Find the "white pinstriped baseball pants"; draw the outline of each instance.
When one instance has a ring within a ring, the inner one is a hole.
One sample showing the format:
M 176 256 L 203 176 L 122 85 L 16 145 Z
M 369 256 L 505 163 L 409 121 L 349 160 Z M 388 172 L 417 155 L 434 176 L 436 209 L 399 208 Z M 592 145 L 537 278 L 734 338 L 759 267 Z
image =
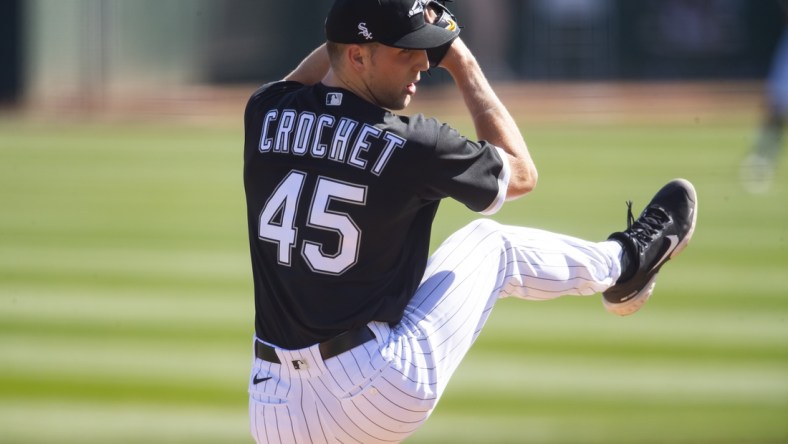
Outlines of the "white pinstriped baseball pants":
M 592 242 L 535 229 L 501 225 L 489 219 L 480 219 L 459 230 L 446 240 L 431 257 L 421 284 L 407 308 L 402 322 L 395 326 L 376 322 L 369 323 L 376 339 L 323 362 L 316 345 L 300 350 L 276 349 L 282 365 L 254 358 L 249 384 L 251 433 L 259 443 L 392 443 L 402 441 L 424 423 L 436 405 L 454 372 L 480 332 L 498 298 L 510 296 L 533 300 L 544 300 L 566 295 L 592 295 L 608 288 L 620 274 L 620 246 L 614 242 Z M 290 364 L 295 359 L 307 364 L 296 369 Z M 256 386 L 252 379 L 270 377 Z

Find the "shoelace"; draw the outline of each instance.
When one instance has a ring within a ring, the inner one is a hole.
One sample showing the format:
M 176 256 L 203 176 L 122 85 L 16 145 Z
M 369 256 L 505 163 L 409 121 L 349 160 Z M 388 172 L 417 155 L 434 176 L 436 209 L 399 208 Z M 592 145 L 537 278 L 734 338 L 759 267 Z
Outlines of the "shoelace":
M 670 217 L 665 211 L 658 207 L 652 206 L 647 207 L 639 218 L 635 219 L 632 212 L 632 201 L 627 201 L 627 232 L 631 233 L 633 239 L 643 246 L 652 241 L 664 229 L 664 225 L 670 221 Z

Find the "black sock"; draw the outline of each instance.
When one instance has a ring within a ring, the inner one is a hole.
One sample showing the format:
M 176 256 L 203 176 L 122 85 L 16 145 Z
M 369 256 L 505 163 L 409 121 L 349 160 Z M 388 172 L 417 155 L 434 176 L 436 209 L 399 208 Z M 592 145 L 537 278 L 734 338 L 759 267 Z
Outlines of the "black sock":
M 613 239 L 621 245 L 622 249 L 622 253 L 620 262 L 621 268 L 621 273 L 616 283 L 621 283 L 625 282 L 631 278 L 635 273 L 635 266 L 634 262 L 630 258 L 630 252 L 627 246 L 621 241 L 617 239 Z

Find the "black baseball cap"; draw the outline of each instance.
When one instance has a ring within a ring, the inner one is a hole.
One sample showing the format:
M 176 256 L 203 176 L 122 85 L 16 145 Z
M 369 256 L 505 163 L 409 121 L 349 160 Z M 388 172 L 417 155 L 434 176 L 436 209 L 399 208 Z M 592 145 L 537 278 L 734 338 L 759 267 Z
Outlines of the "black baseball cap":
M 425 0 L 335 0 L 325 22 L 325 33 L 328 41 L 347 44 L 358 44 L 376 42 L 392 47 L 414 49 L 429 49 L 441 46 L 453 40 L 460 32 L 459 27 L 444 28 L 426 22 L 424 15 Z

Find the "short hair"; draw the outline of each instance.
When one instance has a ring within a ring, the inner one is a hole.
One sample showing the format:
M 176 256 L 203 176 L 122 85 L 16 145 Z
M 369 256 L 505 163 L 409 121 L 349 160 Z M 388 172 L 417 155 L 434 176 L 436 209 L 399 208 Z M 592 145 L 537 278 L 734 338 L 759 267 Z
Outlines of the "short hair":
M 331 64 L 334 65 L 335 61 L 339 58 L 347 45 L 330 41 L 326 41 L 326 47 Z
M 352 44 L 346 44 L 328 41 L 326 43 L 326 48 L 329 58 L 330 63 L 332 67 L 336 67 L 338 63 L 340 63 L 342 57 L 347 47 Z M 381 45 L 376 42 L 370 42 L 372 43 L 356 44 L 354 45 L 369 47 L 374 54 L 376 48 Z

